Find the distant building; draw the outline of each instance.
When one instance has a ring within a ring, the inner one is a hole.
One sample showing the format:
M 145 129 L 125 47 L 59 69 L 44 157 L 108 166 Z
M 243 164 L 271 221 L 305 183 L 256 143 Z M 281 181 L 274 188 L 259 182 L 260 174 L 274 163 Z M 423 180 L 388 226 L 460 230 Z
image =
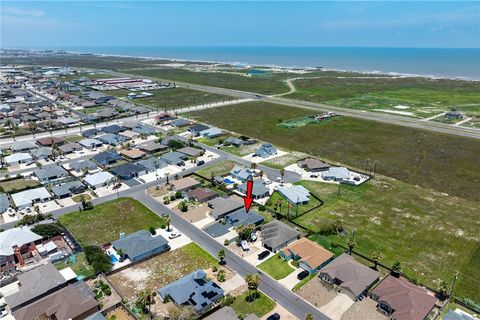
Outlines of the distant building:
M 244 204 L 238 201 L 228 198 L 218 197 L 213 199 L 208 202 L 208 206 L 211 210 L 211 215 L 217 220 L 225 217 L 225 216 L 238 210 L 244 206 Z
M 96 170 L 97 169 L 98 169 L 97 165 L 93 162 L 89 160 L 78 160 L 80 161 L 75 161 L 70 163 L 69 166 L 71 169 L 78 173 L 82 173 L 85 171 L 87 172 Z
M 264 143 L 256 150 L 255 151 L 255 155 L 263 158 L 267 158 L 276 154 L 277 154 L 277 150 L 272 144 L 268 143 Z
M 68 172 L 64 169 L 61 167 L 57 165 L 49 165 L 51 166 L 46 166 L 36 170 L 34 170 L 34 173 L 41 183 L 48 183 L 62 179 L 63 179 L 69 176 Z
M 203 131 L 210 129 L 211 128 L 207 126 L 202 124 L 196 124 L 188 128 L 188 132 L 192 133 L 194 136 L 198 136 Z
M 213 191 L 207 188 L 197 188 L 188 192 L 188 196 L 189 200 L 192 200 L 200 202 L 206 202 L 213 199 L 217 197 L 217 194 Z
M 160 235 L 152 236 L 150 232 L 143 230 L 133 233 L 126 236 L 122 233 L 119 239 L 112 242 L 112 246 L 113 246 L 115 250 L 121 249 L 123 253 L 127 255 L 129 259 L 133 262 L 139 261 L 160 253 L 170 250 L 170 247 L 167 240 Z
M 107 151 L 109 150 L 102 152 L 97 154 L 92 158 L 97 164 L 105 166 L 110 165 L 122 159 L 122 157 L 115 151 Z
M 182 166 L 186 163 L 183 162 L 189 158 L 185 154 L 174 151 L 163 154 L 163 155 L 160 156 L 160 159 L 170 165 L 173 165 Z
M 115 175 L 119 177 L 124 180 L 128 180 L 139 176 L 147 173 L 147 171 L 143 166 L 132 163 L 127 163 L 111 168 L 110 171 Z
M 265 185 L 264 181 L 262 180 L 253 180 L 252 190 L 252 194 L 251 194 L 253 199 L 261 199 L 269 196 L 270 195 L 270 191 Z M 237 189 L 237 190 L 245 195 L 246 195 L 247 191 L 247 183 L 242 183 L 244 184 L 239 185 Z
M 4 161 L 9 165 L 13 165 L 25 163 L 25 164 L 29 164 L 33 162 L 33 160 L 32 156 L 28 153 L 14 153 L 14 154 L 4 157 Z
M 238 165 L 237 165 L 230 171 L 230 175 L 234 178 L 243 182 L 247 182 L 245 181 L 250 180 L 253 178 L 253 174 L 251 170 L 242 166 Z
M 204 154 L 204 150 L 187 146 L 177 150 L 177 152 L 185 154 L 186 156 L 195 158 L 200 156 Z
M 297 162 L 297 165 L 303 169 L 310 172 L 318 172 L 327 170 L 327 169 L 331 166 L 317 159 L 313 158 L 308 158 Z
M 190 177 L 186 177 L 176 180 L 174 180 L 170 182 L 173 187 L 174 191 L 187 191 L 197 187 L 201 185 L 201 183 L 195 179 Z
M 350 178 L 350 171 L 347 169 L 343 167 L 331 167 L 327 170 L 322 172 L 321 175 L 322 179 L 329 181 L 332 181 L 341 182 Z
M 302 186 L 298 185 L 294 185 L 292 186 L 279 186 L 277 190 L 289 203 L 296 205 L 300 205 L 307 204 L 310 200 L 310 194 L 309 190 L 308 190 Z
M 11 273 L 16 271 L 16 264 L 25 265 L 25 259 L 31 258 L 36 249 L 36 244 L 40 244 L 42 237 L 33 232 L 26 226 L 8 229 L 0 233 L 0 254 L 1 268 L 0 270 L 2 274 Z
M 103 144 L 104 143 L 96 139 L 88 138 L 80 141 L 79 142 L 80 145 L 88 149 L 94 149 L 102 146 Z

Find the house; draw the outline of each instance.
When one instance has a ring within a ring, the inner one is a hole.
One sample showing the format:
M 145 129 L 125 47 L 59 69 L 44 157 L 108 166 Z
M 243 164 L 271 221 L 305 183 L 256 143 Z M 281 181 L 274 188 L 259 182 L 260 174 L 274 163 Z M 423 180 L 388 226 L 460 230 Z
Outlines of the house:
M 94 149 L 98 147 L 100 147 L 104 144 L 102 142 L 96 139 L 88 138 L 87 139 L 83 139 L 79 141 L 79 144 L 84 147 L 88 149 Z
M 259 148 L 255 150 L 255 154 L 253 155 L 258 156 L 263 158 L 267 158 L 276 154 L 277 154 L 277 150 L 276 149 L 272 144 L 268 143 L 263 143 Z
M 290 260 L 291 259 L 299 261 L 299 267 L 303 269 L 312 273 L 317 271 L 324 266 L 330 262 L 334 257 L 333 253 L 325 249 L 318 244 L 306 238 L 301 238 L 301 239 L 290 244 L 285 248 L 280 251 L 280 255 L 286 260 Z
M 331 166 L 317 159 L 313 158 L 306 158 L 308 159 L 301 160 L 297 162 L 297 165 L 301 168 L 307 171 L 312 172 L 319 172 L 327 170 L 327 169 Z
M 160 156 L 160 159 L 170 165 L 173 165 L 182 166 L 186 163 L 183 162 L 189 158 L 185 155 L 185 154 L 174 151 L 163 154 L 163 155 Z
M 147 170 L 142 166 L 136 164 L 130 163 L 126 163 L 115 167 L 111 168 L 111 172 L 115 175 L 119 177 L 124 180 L 128 180 L 139 176 L 147 173 Z
M 13 143 L 10 145 L 10 149 L 14 152 L 19 152 L 26 151 L 30 150 L 35 149 L 38 147 L 34 142 L 30 141 L 21 141 Z
M 32 253 L 36 251 L 36 244 L 40 243 L 43 237 L 32 232 L 27 226 L 8 229 L 0 233 L 0 256 L 1 274 L 16 272 L 16 263 L 20 264 L 21 266 L 25 266 L 25 259 L 32 257 Z
M 72 195 L 81 193 L 85 191 L 86 190 L 86 186 L 82 183 L 79 181 L 71 181 L 63 184 L 52 187 L 50 191 L 52 192 L 57 199 L 60 199 L 68 197 Z
M 224 217 L 228 214 L 232 213 L 238 210 L 244 206 L 244 204 L 238 201 L 233 200 L 229 198 L 218 197 L 213 199 L 208 202 L 208 206 L 211 210 L 211 215 L 217 220 L 218 220 Z
M 90 288 L 82 281 L 65 287 L 39 299 L 13 312 L 13 316 L 17 319 L 44 319 L 67 320 L 80 320 L 94 314 L 100 310 L 99 304 Z
M 270 195 L 270 191 L 265 185 L 264 181 L 262 180 L 253 180 L 252 189 L 252 198 L 256 200 L 267 197 Z M 238 191 L 243 194 L 246 195 L 247 191 L 247 183 L 243 183 L 237 187 L 237 191 Z
M 199 269 L 180 279 L 167 285 L 157 291 L 158 295 L 162 298 L 163 302 L 170 298 L 177 306 L 190 306 L 196 313 L 203 313 L 209 309 L 218 301 L 224 297 L 224 290 L 219 287 L 214 281 L 207 279 L 207 275 L 204 271 Z
M 187 146 L 177 150 L 177 152 L 185 154 L 186 156 L 195 158 L 200 156 L 203 155 L 204 151 L 204 150 Z
M 133 262 L 141 261 L 154 255 L 168 251 L 170 247 L 167 240 L 160 235 L 152 236 L 151 233 L 145 230 L 141 230 L 125 236 L 122 232 L 119 239 L 112 242 L 112 246 L 117 250 L 121 249 L 126 256 Z
M 173 116 L 168 113 L 164 112 L 163 112 L 155 116 L 156 123 L 157 122 L 164 122 L 169 121 L 173 119 Z
M 0 193 L 0 214 L 1 214 L 5 212 L 9 209 L 9 199 L 6 193 Z
M 211 314 L 210 314 L 206 317 L 202 319 L 206 320 L 238 320 L 239 318 L 234 309 L 228 306 L 225 306 Z
M 126 130 L 124 131 L 119 133 L 119 135 L 124 137 L 129 140 L 134 139 L 140 136 L 140 133 L 135 132 L 130 130 Z
M 201 183 L 193 178 L 189 177 L 186 177 L 176 180 L 170 182 L 173 187 L 175 191 L 187 191 L 191 189 L 195 188 L 201 185 Z
M 82 132 L 82 136 L 86 138 L 91 138 L 96 136 L 102 133 L 102 131 L 97 129 L 88 129 Z
M 300 205 L 307 204 L 309 201 L 310 194 L 309 190 L 308 190 L 302 186 L 298 185 L 294 185 L 290 186 L 281 185 L 279 186 L 278 186 L 277 190 L 288 202 L 294 205 Z
M 41 183 L 47 183 L 51 182 L 65 178 L 69 176 L 68 172 L 63 168 L 57 165 L 49 165 L 51 166 L 46 166 L 36 170 L 34 170 L 34 173 Z
M 349 170 L 343 167 L 331 167 L 325 171 L 321 173 L 322 180 L 323 179 L 327 181 L 332 181 L 341 182 L 350 178 L 350 174 Z
M 319 270 L 319 278 L 331 285 L 341 289 L 341 291 L 355 301 L 364 296 L 372 286 L 376 283 L 380 276 L 379 272 L 372 269 L 358 262 L 350 255 L 344 253 Z
M 70 163 L 69 165 L 70 169 L 71 169 L 78 173 L 82 173 L 85 171 L 87 172 L 96 170 L 98 168 L 96 164 L 89 160 L 78 160 L 80 161 L 75 161 Z
M 36 142 L 40 145 L 46 147 L 46 146 L 50 147 L 56 145 L 60 145 L 66 142 L 65 141 L 65 140 L 61 138 L 53 136 L 49 136 L 51 137 L 45 137 L 37 139 Z
M 388 275 L 382 282 L 374 288 L 370 295 L 373 300 L 378 302 L 377 309 L 392 319 L 397 320 L 422 320 L 426 318 L 435 305 L 437 301 L 434 294 L 426 289 L 415 285 L 411 283 L 405 278 Z
M 172 121 L 170 125 L 173 127 L 184 127 L 190 125 L 190 121 L 185 119 L 177 119 L 173 121 Z
M 43 160 L 48 158 L 52 156 L 53 152 L 51 147 L 40 147 L 40 148 L 32 150 L 30 152 L 35 159 L 39 160 Z
M 102 171 L 103 172 L 93 173 L 95 174 L 90 174 L 84 177 L 83 181 L 89 186 L 94 189 L 96 188 L 105 186 L 109 184 L 115 178 L 112 174 L 108 172 Z
M 120 154 L 127 158 L 131 159 L 132 160 L 137 160 L 145 156 L 145 153 L 142 151 L 138 149 L 124 149 L 120 151 Z
M 200 202 L 206 202 L 213 199 L 217 197 L 217 194 L 213 191 L 207 188 L 197 188 L 192 190 L 191 190 L 187 193 L 189 201 L 190 200 L 192 200 Z
M 211 138 L 210 139 L 218 137 L 223 135 L 224 133 L 223 131 L 217 128 L 210 128 L 206 130 L 200 132 L 200 136 L 207 138 Z
M 236 166 L 230 171 L 230 175 L 234 178 L 243 182 L 247 182 L 245 181 L 250 180 L 253 178 L 253 174 L 251 170 L 242 166 L 238 165 L 234 165 Z
M 260 215 L 252 209 L 247 213 L 244 207 L 242 206 L 241 208 L 231 213 L 226 215 L 225 218 L 226 222 L 235 227 L 242 225 L 250 225 L 248 224 L 260 225 L 264 220 L 263 216 Z
M 83 148 L 80 144 L 72 142 L 73 143 L 67 143 L 59 147 L 59 151 L 60 150 L 65 154 L 69 154 L 77 151 L 81 151 Z
M 112 125 L 106 126 L 102 128 L 101 129 L 102 132 L 113 134 L 117 134 L 121 132 L 126 130 L 126 128 L 125 127 L 114 124 Z
M 5 299 L 10 309 L 13 313 L 18 310 L 32 303 L 43 295 L 53 292 L 67 285 L 67 281 L 57 269 L 50 263 L 49 263 L 30 270 L 17 276 L 19 282 L 18 285 L 18 291 L 10 295 L 5 296 Z M 20 317 L 16 319 L 25 319 L 27 318 Z
M 262 242 L 263 246 L 271 251 L 276 252 L 291 243 L 297 240 L 300 236 L 300 232 L 281 222 L 277 220 L 272 220 L 271 222 L 267 223 L 261 227 L 261 232 Z
M 147 170 L 149 172 L 154 172 L 158 169 L 160 169 L 168 166 L 165 162 L 157 158 L 153 157 L 150 158 L 136 162 L 136 164 L 141 166 Z
M 150 142 L 139 146 L 139 149 L 147 153 L 153 154 L 158 152 L 167 150 L 168 148 L 168 147 L 160 143 L 154 142 Z
M 244 140 L 234 137 L 228 137 L 224 142 L 225 145 L 231 145 L 237 147 L 239 147 L 245 144 L 244 141 Z
M 116 134 L 110 133 L 106 133 L 102 135 L 96 137 L 96 139 L 102 142 L 102 143 L 114 146 L 117 146 L 127 141 L 127 138 L 124 137 Z
M 157 131 L 154 127 L 141 123 L 139 123 L 139 124 L 131 129 L 134 132 L 140 134 L 147 135 L 151 135 L 156 133 Z M 149 110 L 146 110 L 146 112 L 149 112 Z M 140 113 L 142 113 L 141 111 Z
M 40 188 L 30 189 L 12 194 L 11 197 L 16 208 L 19 210 L 32 206 L 36 203 L 42 202 L 46 202 L 52 200 L 52 197 L 45 187 L 38 187 Z
M 195 136 L 199 136 L 201 132 L 206 130 L 210 128 L 209 127 L 205 125 L 201 124 L 196 124 L 188 128 L 188 132 L 192 133 Z
M 110 165 L 122 159 L 122 157 L 115 151 L 110 151 L 108 150 L 103 152 L 99 153 L 92 157 L 92 158 L 97 164 L 105 166 Z
M 33 160 L 32 156 L 28 153 L 14 153 L 14 154 L 4 157 L 4 160 L 6 164 L 11 165 L 20 164 L 24 163 L 29 164 L 33 162 Z

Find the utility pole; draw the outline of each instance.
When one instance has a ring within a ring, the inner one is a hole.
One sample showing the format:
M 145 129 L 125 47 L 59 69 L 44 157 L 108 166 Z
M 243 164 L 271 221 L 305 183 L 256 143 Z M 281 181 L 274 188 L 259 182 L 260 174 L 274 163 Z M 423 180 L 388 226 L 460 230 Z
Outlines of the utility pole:
M 369 174 L 367 172 L 368 162 L 369 164 L 369 159 L 366 159 L 365 166 L 365 171 L 364 169 L 365 174 Z

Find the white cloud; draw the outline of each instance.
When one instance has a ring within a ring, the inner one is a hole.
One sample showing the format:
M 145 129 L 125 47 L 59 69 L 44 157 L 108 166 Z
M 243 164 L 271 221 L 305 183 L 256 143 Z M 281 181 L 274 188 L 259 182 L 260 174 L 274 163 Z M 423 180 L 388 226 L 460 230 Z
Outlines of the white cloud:
M 26 9 L 14 7 L 6 7 L 1 9 L 2 15 L 22 16 L 27 17 L 35 17 L 37 18 L 45 15 L 45 13 L 43 10 L 31 9 Z

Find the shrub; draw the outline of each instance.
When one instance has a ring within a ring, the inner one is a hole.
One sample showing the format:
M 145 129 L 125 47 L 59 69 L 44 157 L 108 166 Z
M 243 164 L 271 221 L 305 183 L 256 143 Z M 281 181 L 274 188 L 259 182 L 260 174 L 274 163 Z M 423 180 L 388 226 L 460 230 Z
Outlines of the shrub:
M 156 235 L 156 232 L 155 227 L 151 226 L 149 229 L 149 230 L 152 235 Z
M 260 205 L 259 207 L 259 211 L 263 211 L 262 212 L 266 210 L 266 207 L 264 205 Z
M 340 220 L 336 220 L 336 221 L 321 226 L 319 232 L 320 234 L 325 235 L 335 235 L 343 231 L 344 229 L 343 222 Z
M 225 282 L 226 278 L 225 277 L 225 271 L 223 270 L 219 270 L 217 274 L 217 280 L 220 282 Z
M 218 270 L 217 266 L 213 266 L 212 269 L 213 272 L 217 272 Z
M 176 199 L 175 195 L 171 195 L 170 197 L 170 201 L 175 201 Z
M 230 244 L 229 240 L 227 239 L 224 240 L 224 245 L 227 246 Z
M 226 306 L 230 306 L 235 301 L 235 297 L 229 294 L 227 294 L 227 295 L 223 297 L 222 302 L 222 304 Z
M 178 199 L 183 198 L 183 196 L 181 192 L 179 191 L 178 190 L 175 194 L 175 198 Z
M 65 231 L 60 225 L 56 223 L 51 223 L 53 224 L 43 224 L 35 225 L 31 230 L 35 233 L 43 237 L 44 238 L 51 238 L 61 234 L 61 233 Z

